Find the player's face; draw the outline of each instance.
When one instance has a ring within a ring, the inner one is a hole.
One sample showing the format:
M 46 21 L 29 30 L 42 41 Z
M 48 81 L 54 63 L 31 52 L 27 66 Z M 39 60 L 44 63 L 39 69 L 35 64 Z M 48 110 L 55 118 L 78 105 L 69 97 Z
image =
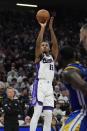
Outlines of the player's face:
M 41 46 L 41 52 L 44 53 L 49 53 L 50 49 L 49 44 L 47 42 L 43 42 Z
M 87 32 L 83 30 L 80 30 L 80 44 L 83 46 L 86 51 L 87 51 Z

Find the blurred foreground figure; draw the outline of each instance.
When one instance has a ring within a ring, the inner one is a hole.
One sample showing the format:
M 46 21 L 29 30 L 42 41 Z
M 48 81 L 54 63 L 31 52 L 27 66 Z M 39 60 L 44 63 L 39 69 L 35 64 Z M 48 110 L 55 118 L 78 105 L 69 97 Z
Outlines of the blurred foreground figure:
M 64 122 L 62 128 L 61 127 L 60 131 L 87 131 L 87 81 L 86 83 L 87 79 L 87 70 L 84 66 L 84 65 L 77 61 L 75 61 L 75 53 L 73 48 L 69 46 L 65 46 L 61 48 L 60 53 L 60 57 L 62 65 L 64 69 L 61 75 L 61 79 L 64 83 L 67 88 L 68 88 L 70 97 L 70 101 L 73 111 L 70 115 L 68 119 Z

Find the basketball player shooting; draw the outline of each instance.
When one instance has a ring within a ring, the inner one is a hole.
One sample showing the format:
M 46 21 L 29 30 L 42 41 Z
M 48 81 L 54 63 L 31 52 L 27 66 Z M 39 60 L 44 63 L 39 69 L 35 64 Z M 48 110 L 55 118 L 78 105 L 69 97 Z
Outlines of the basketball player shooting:
M 40 116 L 43 110 L 44 116 L 44 120 L 43 131 L 51 131 L 52 112 L 52 111 L 54 107 L 54 101 L 53 90 L 52 83 L 54 76 L 54 64 L 56 61 L 58 53 L 58 45 L 56 37 L 52 27 L 53 23 L 53 17 L 50 18 L 49 27 L 51 35 L 51 39 L 53 44 L 52 47 L 52 51 L 50 54 L 50 47 L 48 42 L 43 42 L 43 37 L 45 29 L 47 22 L 47 21 L 44 23 L 39 23 L 41 27 L 40 32 L 37 39 L 36 44 L 35 56 L 36 72 L 36 78 L 33 86 L 32 101 L 32 106 L 34 106 L 34 113 L 30 123 L 30 131 L 36 131 L 37 124 Z

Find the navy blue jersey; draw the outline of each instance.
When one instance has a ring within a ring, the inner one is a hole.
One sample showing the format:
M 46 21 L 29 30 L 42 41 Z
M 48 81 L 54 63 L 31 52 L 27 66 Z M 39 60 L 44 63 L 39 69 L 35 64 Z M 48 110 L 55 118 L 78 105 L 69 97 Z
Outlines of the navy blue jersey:
M 65 84 L 69 91 L 70 97 L 70 102 L 73 109 L 75 110 L 83 108 L 83 109 L 87 109 L 87 97 L 84 97 L 83 93 L 79 90 L 74 88 L 74 86 L 73 88 L 71 84 Z M 73 69 L 78 70 L 81 72 L 82 76 L 82 77 L 86 82 L 87 80 L 87 68 L 84 67 L 81 63 L 77 62 L 70 64 L 63 70 Z

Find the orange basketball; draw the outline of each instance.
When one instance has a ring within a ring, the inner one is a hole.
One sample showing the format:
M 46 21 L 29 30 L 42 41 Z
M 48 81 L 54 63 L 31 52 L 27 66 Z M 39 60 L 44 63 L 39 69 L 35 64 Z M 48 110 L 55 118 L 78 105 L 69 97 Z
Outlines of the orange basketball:
M 50 15 L 49 11 L 45 10 L 46 9 L 42 9 L 38 11 L 36 15 L 36 19 L 39 21 L 37 22 L 44 23 L 50 19 Z

